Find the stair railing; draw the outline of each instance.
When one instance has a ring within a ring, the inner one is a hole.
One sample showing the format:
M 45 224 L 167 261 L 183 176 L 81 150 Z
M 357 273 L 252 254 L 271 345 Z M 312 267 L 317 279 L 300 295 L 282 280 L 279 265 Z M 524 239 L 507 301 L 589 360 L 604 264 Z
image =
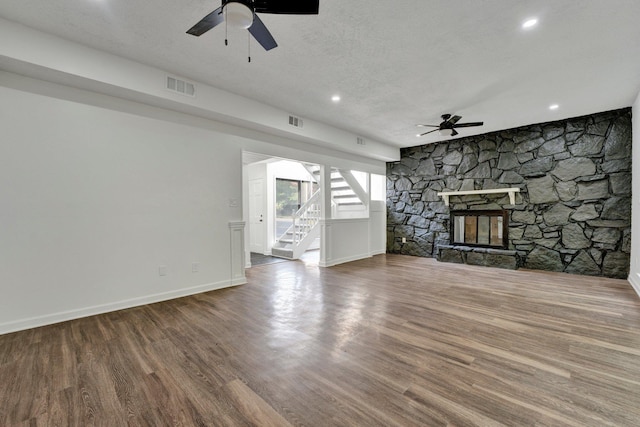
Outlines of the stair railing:
M 292 217 L 292 225 L 290 228 L 293 234 L 293 246 L 297 246 L 309 232 L 320 220 L 320 190 L 317 190 L 300 208 Z

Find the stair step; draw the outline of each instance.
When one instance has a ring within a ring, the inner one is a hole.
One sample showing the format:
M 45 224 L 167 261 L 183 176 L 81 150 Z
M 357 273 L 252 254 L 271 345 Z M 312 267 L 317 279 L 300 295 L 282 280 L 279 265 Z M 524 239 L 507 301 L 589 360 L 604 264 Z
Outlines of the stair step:
M 331 174 L 332 178 L 336 178 L 342 179 L 342 177 L 340 173 L 338 172 L 331 172 Z M 320 175 L 320 170 L 313 170 L 313 175 Z
M 352 190 L 351 187 L 347 186 L 342 186 L 338 187 L 332 187 L 331 190 L 333 191 L 337 191 Z
M 288 259 L 293 259 L 293 250 L 289 249 L 285 249 L 277 248 L 273 247 L 271 251 L 271 255 L 275 257 L 283 258 Z
M 338 202 L 338 205 L 343 206 L 350 206 L 365 205 L 361 202 L 348 202 L 342 203 Z
M 332 197 L 335 199 L 339 199 L 352 198 L 358 198 L 358 197 L 354 192 L 353 194 L 340 195 L 336 195 Z
M 340 177 L 338 178 L 331 178 L 331 182 L 334 183 L 341 182 L 345 182 L 344 178 Z

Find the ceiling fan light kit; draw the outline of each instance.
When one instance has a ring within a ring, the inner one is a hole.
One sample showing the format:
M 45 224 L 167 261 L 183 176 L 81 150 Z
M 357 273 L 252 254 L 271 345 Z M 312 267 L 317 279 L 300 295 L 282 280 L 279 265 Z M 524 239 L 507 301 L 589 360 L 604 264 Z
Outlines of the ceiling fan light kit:
M 223 7 L 224 18 L 227 24 L 232 27 L 242 29 L 248 29 L 253 24 L 254 18 L 253 11 L 246 5 L 239 2 L 229 2 Z

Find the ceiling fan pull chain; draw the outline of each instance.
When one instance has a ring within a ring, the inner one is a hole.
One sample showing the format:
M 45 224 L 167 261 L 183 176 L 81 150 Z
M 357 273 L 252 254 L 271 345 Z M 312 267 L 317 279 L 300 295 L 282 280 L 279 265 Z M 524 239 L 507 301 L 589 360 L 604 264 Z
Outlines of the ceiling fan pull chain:
M 251 60 L 251 36 L 249 32 L 250 31 L 247 31 L 248 39 L 248 61 L 250 64 Z
M 228 46 L 228 25 L 226 17 L 226 12 L 224 17 L 225 27 L 225 46 Z

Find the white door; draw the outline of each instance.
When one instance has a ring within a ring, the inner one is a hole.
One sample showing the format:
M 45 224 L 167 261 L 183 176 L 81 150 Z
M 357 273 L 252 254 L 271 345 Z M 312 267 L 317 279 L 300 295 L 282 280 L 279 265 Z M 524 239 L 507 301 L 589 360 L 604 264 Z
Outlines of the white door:
M 266 230 L 264 194 L 264 179 L 254 179 L 249 181 L 249 219 L 250 251 L 263 254 L 265 251 L 265 238 Z

